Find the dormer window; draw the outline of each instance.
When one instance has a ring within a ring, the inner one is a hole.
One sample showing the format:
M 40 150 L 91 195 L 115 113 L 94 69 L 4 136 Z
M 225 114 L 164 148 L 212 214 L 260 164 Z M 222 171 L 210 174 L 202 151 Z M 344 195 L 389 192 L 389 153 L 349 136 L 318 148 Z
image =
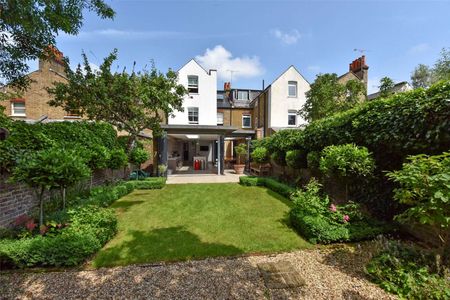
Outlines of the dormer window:
M 198 76 L 194 75 L 189 75 L 188 78 L 188 91 L 189 93 L 198 94 L 199 91 Z
M 248 91 L 237 91 L 237 100 L 247 100 L 249 99 L 248 95 Z
M 291 97 L 296 98 L 297 96 L 297 82 L 295 81 L 289 81 L 288 84 L 288 96 Z

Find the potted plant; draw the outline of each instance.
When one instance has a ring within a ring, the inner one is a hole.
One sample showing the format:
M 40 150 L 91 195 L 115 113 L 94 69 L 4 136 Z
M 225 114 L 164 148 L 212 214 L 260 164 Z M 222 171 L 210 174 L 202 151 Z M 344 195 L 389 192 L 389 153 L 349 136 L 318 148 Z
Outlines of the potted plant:
M 243 156 L 247 154 L 247 147 L 245 143 L 242 143 L 235 147 L 235 151 L 237 155 L 237 164 L 234 165 L 234 169 L 236 174 L 243 174 L 245 168 L 245 164 L 241 164 L 241 156 Z

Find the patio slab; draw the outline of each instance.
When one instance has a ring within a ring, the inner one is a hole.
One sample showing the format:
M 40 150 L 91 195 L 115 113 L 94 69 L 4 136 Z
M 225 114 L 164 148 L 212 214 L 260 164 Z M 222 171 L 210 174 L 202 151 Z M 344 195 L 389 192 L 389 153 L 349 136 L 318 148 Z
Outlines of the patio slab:
M 176 174 L 168 176 L 166 184 L 179 184 L 200 183 L 235 183 L 239 182 L 239 177 L 244 175 L 239 175 L 235 174 L 234 170 L 225 170 L 224 175 L 210 174 Z

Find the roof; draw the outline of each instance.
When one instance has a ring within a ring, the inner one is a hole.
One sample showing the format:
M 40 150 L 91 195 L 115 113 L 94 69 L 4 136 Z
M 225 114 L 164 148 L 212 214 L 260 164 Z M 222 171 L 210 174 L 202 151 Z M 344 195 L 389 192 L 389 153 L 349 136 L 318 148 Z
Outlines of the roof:
M 401 81 L 403 82 L 396 83 L 391 90 L 391 92 L 396 93 L 407 91 L 412 89 L 411 87 L 407 81 Z M 367 96 L 368 100 L 372 100 L 377 98 L 380 96 L 380 92 L 379 91 L 377 92 L 370 94 Z
M 233 126 L 228 126 L 206 125 L 191 125 L 189 124 L 185 125 L 169 124 L 164 124 L 160 126 L 168 133 L 175 134 L 175 133 L 186 134 L 230 134 L 239 129 Z

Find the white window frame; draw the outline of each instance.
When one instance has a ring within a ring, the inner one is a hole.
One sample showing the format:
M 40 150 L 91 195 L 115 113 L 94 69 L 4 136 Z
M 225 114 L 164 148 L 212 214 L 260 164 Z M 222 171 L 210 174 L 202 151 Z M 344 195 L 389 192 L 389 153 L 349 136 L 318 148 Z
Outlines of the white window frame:
M 242 117 L 242 128 L 252 128 L 251 123 L 251 114 L 243 114 Z M 245 126 L 244 123 L 244 119 L 245 119 L 248 118 L 249 120 L 249 124 L 250 124 L 249 126 Z
M 15 116 L 24 117 L 26 116 L 26 105 L 24 101 L 12 101 L 11 104 L 11 116 Z M 23 104 L 23 113 L 17 113 L 16 111 L 15 104 Z
M 236 99 L 239 100 L 249 100 L 249 91 L 241 90 L 237 90 L 236 93 Z M 246 95 L 246 97 L 244 98 L 239 98 L 240 93 L 245 93 Z
M 293 98 L 297 98 L 298 92 L 298 85 L 297 81 L 288 81 L 288 97 Z M 291 95 L 290 93 L 290 89 L 292 86 L 295 87 L 295 95 Z
M 298 119 L 297 116 L 297 112 L 293 110 L 289 110 L 288 113 L 288 121 L 287 119 L 288 123 L 287 121 L 288 126 L 292 126 L 293 127 L 297 126 Z M 289 120 L 291 116 L 294 116 L 295 120 L 295 124 L 291 125 L 293 124 L 289 124 Z
M 195 75 L 188 75 L 188 90 L 189 94 L 198 94 L 199 92 L 199 76 Z M 190 84 L 189 81 L 190 78 L 196 78 L 197 80 L 197 84 Z M 191 89 L 195 90 L 196 88 L 196 91 L 191 91 Z
M 191 124 L 198 124 L 199 122 L 199 108 L 197 107 L 188 107 L 188 123 Z M 197 121 L 192 121 L 190 120 L 191 114 L 192 112 L 193 116 L 191 117 L 195 117 L 195 113 L 196 113 Z
M 217 125 L 223 125 L 224 123 L 224 113 L 222 112 L 217 112 Z M 219 115 L 221 115 L 221 122 L 219 122 Z

